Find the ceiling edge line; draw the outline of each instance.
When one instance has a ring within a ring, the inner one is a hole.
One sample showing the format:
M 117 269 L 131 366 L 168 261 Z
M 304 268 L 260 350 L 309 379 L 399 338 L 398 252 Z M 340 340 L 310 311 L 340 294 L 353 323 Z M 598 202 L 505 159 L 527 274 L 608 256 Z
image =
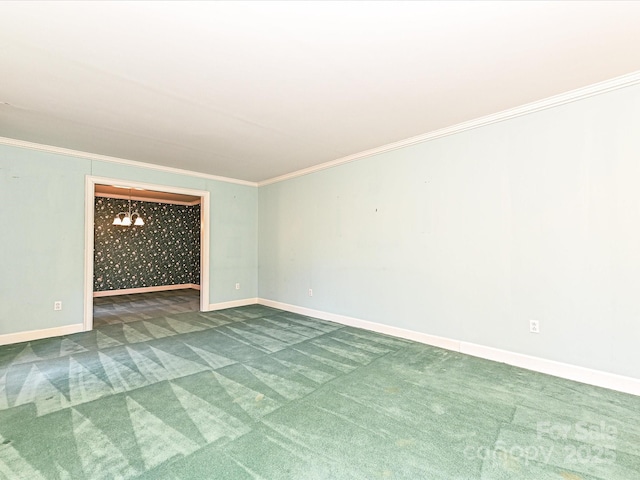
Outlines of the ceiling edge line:
M 630 86 L 640 83 L 640 70 L 624 75 L 559 94 L 499 112 L 415 136 L 395 142 L 306 168 L 261 181 L 257 182 L 258 187 L 269 185 L 309 174 L 372 156 L 463 132 L 469 130 L 489 125 L 544 110 Z
M 193 201 L 186 201 L 172 200 L 153 197 L 144 197 L 133 195 L 132 196 L 121 194 L 115 194 L 99 192 L 95 192 L 94 195 L 95 197 L 116 199 L 119 200 L 126 200 L 130 198 L 132 200 L 153 203 L 159 203 L 176 205 L 187 206 L 191 206 L 195 205 L 200 204 L 201 200 L 200 199 Z
M 0 145 L 4 145 L 23 148 L 57 154 L 92 160 L 103 161 L 127 165 L 140 168 L 144 168 L 176 174 L 224 182 L 248 186 L 257 187 L 258 183 L 249 181 L 214 175 L 178 168 L 159 165 L 115 157 L 98 154 L 37 143 L 4 137 L 0 137 Z

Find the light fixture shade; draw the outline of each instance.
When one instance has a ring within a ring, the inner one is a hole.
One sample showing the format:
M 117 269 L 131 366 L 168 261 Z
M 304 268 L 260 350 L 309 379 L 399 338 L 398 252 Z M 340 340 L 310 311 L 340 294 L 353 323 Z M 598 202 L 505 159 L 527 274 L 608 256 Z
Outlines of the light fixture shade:
M 122 221 L 119 215 L 117 215 L 114 219 L 112 225 L 122 225 Z
M 121 225 L 126 226 L 130 226 L 131 224 L 131 219 L 127 213 L 124 218 L 122 220 Z
M 143 226 L 145 224 L 143 220 L 140 216 L 137 216 L 136 221 L 135 219 L 134 225 L 139 226 Z

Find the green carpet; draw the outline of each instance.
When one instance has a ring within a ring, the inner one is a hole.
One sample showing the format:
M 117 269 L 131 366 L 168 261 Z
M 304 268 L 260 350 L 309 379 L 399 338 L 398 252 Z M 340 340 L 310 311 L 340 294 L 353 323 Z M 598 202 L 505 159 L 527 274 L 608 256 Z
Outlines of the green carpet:
M 109 325 L 91 332 L 0 347 L 0 479 L 300 479 L 435 479 L 630 480 L 640 478 L 640 398 L 584 385 L 395 338 L 260 306 L 252 306 L 209 313 L 181 313 L 146 321 Z

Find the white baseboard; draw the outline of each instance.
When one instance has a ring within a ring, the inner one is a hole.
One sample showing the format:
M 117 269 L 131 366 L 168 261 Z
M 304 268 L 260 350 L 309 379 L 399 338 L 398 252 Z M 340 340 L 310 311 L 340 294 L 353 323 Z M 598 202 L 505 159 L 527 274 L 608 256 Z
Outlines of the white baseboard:
M 292 305 L 260 298 L 257 302 L 263 305 L 296 313 L 303 315 L 330 321 L 341 324 L 385 334 L 392 336 L 413 340 L 418 342 L 451 350 L 458 351 L 460 342 L 443 337 L 435 336 L 391 326 L 337 314 Z
M 519 367 L 538 372 L 574 381 L 640 396 L 640 379 L 634 378 L 551 360 L 466 342 L 460 342 L 460 352 L 466 354 Z
M 506 364 L 570 380 L 640 396 L 640 379 L 606 372 L 499 349 L 443 337 L 436 336 L 346 316 L 259 298 L 258 303 L 262 305 L 350 326 L 410 340 Z
M 210 304 L 207 311 L 212 311 L 245 306 L 257 304 L 259 300 L 256 298 L 246 298 L 248 299 L 243 299 L 232 301 L 222 302 L 214 304 Z
M 68 325 L 64 326 L 37 330 L 27 331 L 0 335 L 0 345 L 5 345 L 24 342 L 46 338 L 73 334 L 74 333 L 78 333 L 83 331 L 83 323 Z
M 93 298 L 111 296 L 132 294 L 174 290 L 185 289 L 191 289 L 200 290 L 200 285 L 194 284 L 180 284 L 176 285 L 155 286 L 147 287 L 142 287 L 125 289 L 101 291 L 93 292 Z

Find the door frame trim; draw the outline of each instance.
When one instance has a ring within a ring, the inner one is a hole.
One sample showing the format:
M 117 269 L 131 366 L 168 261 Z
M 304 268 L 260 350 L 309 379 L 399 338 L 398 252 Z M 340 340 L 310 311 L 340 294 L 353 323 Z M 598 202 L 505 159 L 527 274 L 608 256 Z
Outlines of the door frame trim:
M 85 240 L 84 279 L 84 307 L 83 330 L 88 331 L 93 329 L 93 286 L 94 264 L 94 227 L 95 205 L 95 184 L 115 185 L 132 188 L 140 188 L 163 192 L 189 195 L 201 197 L 201 232 L 200 237 L 201 241 L 200 256 L 200 311 L 209 311 L 210 264 L 209 260 L 210 240 L 210 195 L 209 191 L 162 185 L 112 178 L 87 175 L 85 181 Z

